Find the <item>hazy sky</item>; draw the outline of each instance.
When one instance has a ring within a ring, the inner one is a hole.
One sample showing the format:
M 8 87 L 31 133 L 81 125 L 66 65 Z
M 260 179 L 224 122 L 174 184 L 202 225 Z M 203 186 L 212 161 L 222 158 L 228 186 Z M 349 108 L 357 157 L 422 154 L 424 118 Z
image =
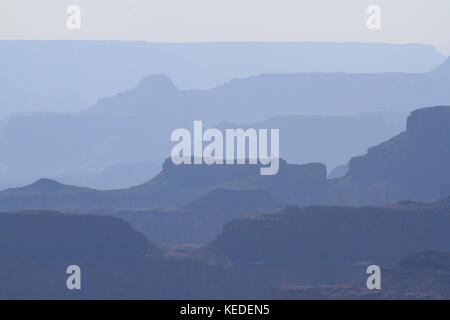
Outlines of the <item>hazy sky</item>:
M 419 43 L 433 44 L 443 53 L 450 55 L 450 0 L 70 0 L 12 0 L 0 2 L 0 39 L 61 39 L 144 40 L 152 42 L 200 42 L 223 41 L 317 41 L 360 42 Z M 368 30 L 366 26 L 367 15 L 366 10 L 368 6 L 373 4 L 382 7 L 382 27 L 380 31 Z M 66 9 L 71 3 L 81 7 L 81 30 L 67 30 L 66 25 L 67 16 Z

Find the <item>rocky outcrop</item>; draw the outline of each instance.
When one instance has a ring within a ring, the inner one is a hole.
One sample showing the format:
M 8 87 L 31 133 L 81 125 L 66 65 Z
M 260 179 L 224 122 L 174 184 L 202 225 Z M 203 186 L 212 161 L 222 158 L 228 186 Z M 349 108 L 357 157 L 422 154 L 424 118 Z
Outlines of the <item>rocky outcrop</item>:
M 412 112 L 407 121 L 407 128 L 408 136 L 413 140 L 416 145 L 421 147 L 435 149 L 437 150 L 441 148 L 446 149 L 450 149 L 450 106 L 439 106 L 437 107 L 425 108 L 416 110 Z
M 180 196 L 184 193 L 191 193 L 197 196 L 218 188 L 223 188 L 231 190 L 265 190 L 287 202 L 303 205 L 318 203 L 326 187 L 326 168 L 323 164 L 317 163 L 300 165 L 290 164 L 280 158 L 279 171 L 276 175 L 268 176 L 261 176 L 260 171 L 261 165 L 188 165 L 184 164 L 175 165 L 168 158 L 163 165 L 163 171 L 154 179 L 135 188 L 139 190 L 150 190 L 156 188 L 172 193 L 174 197 Z
M 385 204 L 403 200 L 432 201 L 440 197 L 441 186 L 450 181 L 450 107 L 439 106 L 416 110 L 409 116 L 406 131 L 388 141 L 369 149 L 366 155 L 354 158 L 350 161 L 349 170 L 346 176 L 330 183 L 329 203 L 366 204 Z
M 294 286 L 296 292 L 279 294 L 284 298 L 325 298 L 330 297 L 361 298 L 361 281 L 364 277 L 367 264 L 378 264 L 382 269 L 382 286 L 392 298 L 431 297 L 449 297 L 447 290 L 442 283 L 447 277 L 449 259 L 441 256 L 411 257 L 390 268 L 398 260 L 415 252 L 432 249 L 450 250 L 450 229 L 449 200 L 432 204 L 406 202 L 381 208 L 319 207 L 298 208 L 289 207 L 281 213 L 236 219 L 229 223 L 216 241 L 202 248 L 157 246 L 119 219 L 109 216 L 65 215 L 54 212 L 21 212 L 0 215 L 0 298 L 9 299 L 72 299 L 76 298 L 91 299 L 206 299 L 246 299 L 267 298 L 273 288 L 285 285 Z M 75 264 L 82 268 L 82 291 L 69 291 L 66 287 L 66 267 Z M 300 295 L 298 286 L 314 286 L 313 293 L 308 289 Z M 198 203 L 194 202 L 191 207 L 198 208 Z M 342 292 L 341 286 L 350 287 Z
M 398 204 L 384 207 L 345 207 L 317 206 L 304 208 L 288 207 L 282 213 L 234 220 L 225 226 L 222 234 L 207 249 L 209 253 L 219 259 L 235 266 L 235 274 L 244 274 L 246 281 L 259 284 L 258 292 L 251 292 L 256 295 L 278 285 L 286 284 L 307 286 L 328 285 L 342 285 L 356 281 L 365 275 L 365 268 L 370 264 L 376 264 L 382 267 L 392 265 L 402 258 L 415 252 L 432 249 L 441 249 L 450 250 L 450 236 L 448 232 L 450 225 L 450 202 L 442 202 L 431 204 L 424 204 L 413 202 L 403 202 Z

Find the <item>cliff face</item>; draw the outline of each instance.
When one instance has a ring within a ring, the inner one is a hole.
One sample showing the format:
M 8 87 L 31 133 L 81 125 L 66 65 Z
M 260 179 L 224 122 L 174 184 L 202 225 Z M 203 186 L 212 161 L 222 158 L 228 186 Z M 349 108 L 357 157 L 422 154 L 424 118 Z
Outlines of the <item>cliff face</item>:
M 267 298 L 272 288 L 287 284 L 293 286 L 332 286 L 333 294 L 320 288 L 320 297 L 334 296 L 349 297 L 348 292 L 336 287 L 349 283 L 354 296 L 360 297 L 361 279 L 365 277 L 365 269 L 368 264 L 378 264 L 382 269 L 383 285 L 393 297 L 450 297 L 439 282 L 448 279 L 450 258 L 438 256 L 414 257 L 403 260 L 393 268 L 389 267 L 403 257 L 422 250 L 450 250 L 450 201 L 431 204 L 405 202 L 392 206 L 376 208 L 324 207 L 288 208 L 280 213 L 237 219 L 229 223 L 216 241 L 200 249 L 154 245 L 119 219 L 108 216 L 64 215 L 53 212 L 26 212 L 0 215 L 0 298 L 41 299 L 46 298 L 69 299 L 77 298 L 90 299 L 206 299 L 246 299 Z M 82 271 L 82 291 L 69 291 L 66 287 L 66 267 L 74 264 L 80 266 Z M 415 292 L 408 294 L 409 282 L 412 278 Z M 303 297 L 315 297 L 309 291 Z
M 324 191 L 326 186 L 326 168 L 323 164 L 315 163 L 299 165 L 293 164 L 289 164 L 284 160 L 280 159 L 280 164 L 279 171 L 276 175 L 268 176 L 262 176 L 260 173 L 260 165 L 178 165 L 174 165 L 169 158 L 164 164 L 162 174 L 156 180 L 161 188 L 166 188 L 171 192 L 195 192 L 198 194 L 204 194 L 214 189 L 221 188 L 233 190 L 252 190 L 259 189 L 267 191 L 276 196 L 282 200 L 293 203 L 303 205 L 313 204 L 318 202 Z M 137 188 L 153 188 L 156 186 L 153 180 L 148 183 L 140 186 Z
M 442 106 L 420 109 L 419 109 L 412 112 L 407 121 L 407 130 L 408 134 L 415 143 L 418 146 L 435 149 L 444 148 L 450 149 L 450 107 Z
M 331 184 L 330 193 L 330 203 L 352 203 L 351 198 L 355 204 L 373 204 L 390 203 L 402 200 L 431 201 L 439 198 L 442 186 L 450 181 L 450 107 L 439 106 L 421 109 L 412 112 L 407 121 L 407 130 L 394 138 L 370 149 L 366 155 L 354 158 L 350 161 L 349 170 L 345 177 Z
M 406 202 L 386 207 L 309 207 L 302 209 L 291 207 L 275 215 L 267 215 L 235 220 L 226 225 L 222 234 L 208 248 L 212 254 L 234 265 L 248 282 L 253 281 L 266 288 L 282 284 L 305 285 L 336 285 L 358 280 L 365 272 L 365 267 L 370 264 L 377 264 L 383 267 L 391 265 L 403 257 L 418 251 L 433 249 L 441 249 L 450 250 L 450 236 L 447 231 L 450 226 L 450 207 L 448 202 L 441 202 L 433 204 L 423 204 L 412 202 Z
M 137 233 L 119 219 L 107 217 L 79 216 L 63 215 L 53 212 L 31 212 L 27 213 L 0 214 L 0 258 L 2 262 L 0 268 L 0 297 L 6 299 L 23 298 L 91 298 L 103 295 L 112 297 L 120 295 L 125 290 L 137 282 L 130 276 L 128 285 L 125 280 L 125 275 L 137 265 L 142 264 L 144 255 L 148 253 L 157 253 L 156 249 L 141 235 Z M 82 291 L 69 291 L 66 287 L 67 274 L 65 269 L 70 265 L 79 265 L 82 272 Z M 118 280 L 113 281 L 115 273 Z

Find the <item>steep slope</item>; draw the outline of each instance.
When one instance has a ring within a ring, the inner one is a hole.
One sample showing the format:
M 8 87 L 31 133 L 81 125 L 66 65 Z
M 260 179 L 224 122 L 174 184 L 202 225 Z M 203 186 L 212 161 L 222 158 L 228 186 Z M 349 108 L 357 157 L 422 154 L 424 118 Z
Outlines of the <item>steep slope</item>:
M 223 123 L 216 127 L 224 131 L 229 128 L 237 128 L 280 129 L 280 157 L 294 163 L 304 163 L 319 162 L 325 164 L 330 170 L 349 161 L 351 157 L 364 154 L 369 147 L 376 145 L 404 131 L 407 113 L 369 113 L 355 116 L 293 115 L 276 116 L 261 122 L 239 125 L 227 123 Z
M 141 184 L 149 180 L 149 178 L 153 177 L 160 172 L 162 163 L 164 159 L 155 160 L 120 164 L 109 167 L 99 173 L 79 173 L 71 175 L 64 174 L 54 179 L 64 184 L 84 186 L 91 188 L 103 190 L 107 190 L 122 189 Z
M 23 189 L 17 188 L 0 192 L 0 209 L 7 210 L 56 208 L 91 209 L 95 207 L 132 208 L 146 208 L 164 205 L 178 204 L 192 200 L 205 194 L 214 189 L 223 188 L 234 190 L 265 190 L 287 203 L 301 205 L 322 204 L 385 204 L 405 200 L 432 201 L 446 194 L 446 187 L 450 180 L 450 111 L 450 107 L 440 106 L 419 109 L 411 113 L 407 122 L 407 130 L 393 138 L 370 149 L 366 155 L 354 158 L 349 162 L 349 170 L 344 177 L 327 181 L 325 165 L 316 163 L 301 165 L 293 165 L 281 160 L 279 174 L 272 176 L 261 176 L 257 165 L 235 165 L 231 166 L 215 165 L 174 165 L 169 158 L 164 162 L 162 171 L 150 181 L 128 189 L 108 191 L 101 191 L 83 188 L 71 188 L 55 183 L 51 189 L 43 182 Z
M 103 217 L 83 215 L 63 215 L 56 212 L 26 212 L 12 214 L 4 213 L 0 214 L 0 299 L 174 299 L 224 296 L 226 288 L 221 281 L 219 268 L 205 264 L 188 257 L 167 257 L 163 251 L 147 241 L 143 235 L 133 230 L 122 220 L 112 217 Z M 66 281 L 69 276 L 65 271 L 69 265 L 78 265 L 81 269 L 81 290 L 67 290 Z M 215 288 L 211 288 L 210 282 L 211 277 L 217 280 Z
M 331 203 L 375 204 L 396 202 L 402 200 L 431 201 L 439 198 L 444 185 L 449 184 L 450 177 L 450 106 L 439 106 L 415 110 L 408 118 L 406 131 L 395 137 L 377 146 L 370 148 L 366 155 L 354 158 L 350 161 L 349 170 L 346 176 L 331 183 L 329 198 Z

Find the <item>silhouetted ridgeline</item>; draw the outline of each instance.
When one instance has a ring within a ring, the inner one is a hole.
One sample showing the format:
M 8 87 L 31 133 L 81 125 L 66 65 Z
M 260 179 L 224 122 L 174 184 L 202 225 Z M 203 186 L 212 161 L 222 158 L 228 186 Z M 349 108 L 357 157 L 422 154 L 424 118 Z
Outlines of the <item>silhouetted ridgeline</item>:
M 354 158 L 350 161 L 348 174 L 344 177 L 330 182 L 330 190 L 328 198 L 331 203 L 354 204 L 371 204 L 390 203 L 402 200 L 431 201 L 439 198 L 446 185 L 450 182 L 450 107 L 446 106 L 417 109 L 408 117 L 407 130 L 399 135 L 377 146 L 370 148 L 366 155 Z
M 151 74 L 168 74 L 180 88 L 209 88 L 236 78 L 276 72 L 334 72 L 338 71 L 355 72 L 427 72 L 446 59 L 433 46 L 418 44 L 348 43 L 313 42 L 267 43 L 150 43 L 142 41 L 81 41 L 0 41 L 0 68 L 5 76 L 0 77 L 1 92 L 0 103 L 3 107 L 0 113 L 0 118 L 10 112 L 40 111 L 70 112 L 88 107 L 100 97 L 113 95 L 121 90 L 135 86 L 141 78 Z
M 407 202 L 385 207 L 364 207 L 360 208 L 315 206 L 302 209 L 290 207 L 279 213 L 235 220 L 229 223 L 217 240 L 203 248 L 157 247 L 118 218 L 83 215 L 64 215 L 53 212 L 36 212 L 0 214 L 0 298 L 128 298 L 204 299 L 219 298 L 266 298 L 281 285 L 299 286 L 312 285 L 352 285 L 361 297 L 368 293 L 361 280 L 369 263 L 379 264 L 383 270 L 382 284 L 390 297 L 439 297 L 450 298 L 445 282 L 438 285 L 450 271 L 446 256 L 436 255 L 414 256 L 393 269 L 388 267 L 406 255 L 429 249 L 450 250 L 450 199 L 436 203 L 426 204 Z M 82 272 L 82 291 L 70 291 L 66 289 L 66 267 L 73 264 L 80 265 Z M 317 291 L 303 293 L 277 292 L 276 297 L 289 298 L 317 298 Z M 407 292 L 408 280 L 414 290 Z
M 302 205 L 319 203 L 320 197 L 325 188 L 326 180 L 326 169 L 324 165 L 320 164 L 292 165 L 280 159 L 280 169 L 278 175 L 268 176 L 260 176 L 260 165 L 174 165 L 169 158 L 163 165 L 163 169 L 156 177 L 145 183 L 128 189 L 108 191 L 103 191 L 72 186 L 67 186 L 51 180 L 45 179 L 40 180 L 33 184 L 22 188 L 8 189 L 0 192 L 0 210 L 7 211 L 13 210 L 44 209 L 52 208 L 77 210 L 100 207 L 119 208 L 147 208 L 164 205 L 183 203 L 199 197 L 215 189 L 222 188 L 234 190 L 253 190 L 258 189 L 265 190 L 287 202 Z
M 0 147 L 2 154 L 0 161 L 0 177 L 4 180 L 33 181 L 43 172 L 50 178 L 72 175 L 82 172 L 99 172 L 108 167 L 122 163 L 129 163 L 167 156 L 171 150 L 170 135 L 175 128 L 191 128 L 194 120 L 202 120 L 209 127 L 224 121 L 240 124 L 256 123 L 280 115 L 351 115 L 363 112 L 409 112 L 416 108 L 442 104 L 450 104 L 450 93 L 447 85 L 450 78 L 448 61 L 434 71 L 423 74 L 391 73 L 358 74 L 340 73 L 292 73 L 266 74 L 248 78 L 236 79 L 208 90 L 179 90 L 166 75 L 154 75 L 146 77 L 134 88 L 100 100 L 93 106 L 85 111 L 71 114 L 45 113 L 13 116 L 0 125 Z M 361 137 L 364 149 L 384 138 L 368 125 L 365 132 L 355 124 L 347 129 L 354 130 L 354 136 Z M 324 130 L 319 119 L 311 119 L 312 123 L 317 123 L 310 132 L 311 145 L 319 144 Z M 301 159 L 296 152 L 285 152 L 291 162 Z M 347 135 L 336 133 L 336 145 Z M 327 161 L 326 153 L 322 152 L 320 162 Z M 379 126 L 389 127 L 382 118 Z M 354 151 L 362 152 L 360 144 Z
M 147 241 L 144 236 L 135 231 L 119 218 L 107 217 L 62 215 L 54 212 L 29 212 L 27 213 L 0 214 L 0 299 L 91 299 L 95 298 L 114 299 L 153 298 L 193 298 L 223 296 L 221 289 L 226 287 L 218 283 L 216 288 L 209 286 L 211 277 L 218 281 L 216 267 L 187 258 L 165 257 L 164 252 Z M 70 265 L 78 265 L 81 269 L 81 290 L 69 291 L 66 286 L 66 268 Z
M 50 180 L 41 180 L 27 187 L 11 189 L 0 192 L 0 210 L 42 209 L 55 208 L 79 210 L 99 207 L 120 208 L 144 208 L 185 203 L 202 196 L 215 189 L 221 188 L 233 190 L 265 190 L 286 203 L 301 205 L 322 204 L 385 204 L 405 200 L 430 201 L 438 199 L 450 180 L 450 125 L 450 107 L 441 106 L 415 110 L 408 119 L 407 130 L 395 137 L 370 149 L 366 155 L 354 158 L 350 161 L 348 173 L 344 177 L 327 181 L 325 166 L 317 163 L 301 165 L 288 164 L 281 159 L 279 174 L 272 176 L 260 176 L 259 165 L 174 165 L 169 158 L 164 162 L 162 171 L 148 182 L 131 188 L 121 190 L 105 191 L 63 185 Z
M 376 112 L 351 116 L 328 116 L 300 115 L 276 116 L 260 122 L 247 124 L 221 123 L 213 127 L 221 129 L 224 134 L 226 129 L 234 128 L 279 129 L 280 133 L 280 157 L 291 163 L 306 163 L 317 162 L 325 164 L 329 172 L 338 166 L 347 163 L 351 157 L 364 154 L 369 147 L 380 143 L 396 135 L 405 130 L 408 113 L 404 112 L 394 113 L 387 112 L 374 113 Z
M 90 284 L 81 295 L 85 297 L 223 297 L 246 298 L 267 297 L 272 288 L 281 284 L 302 285 L 339 285 L 358 279 L 369 261 L 383 266 L 390 265 L 402 257 L 418 251 L 432 249 L 449 249 L 450 208 L 448 200 L 432 204 L 408 202 L 382 208 L 310 207 L 304 209 L 290 208 L 278 214 L 236 219 L 225 226 L 222 234 L 210 245 L 198 251 L 175 250 L 170 258 L 125 224 L 111 217 L 63 216 L 52 213 L 6 214 L 1 216 L 2 256 L 1 276 L 3 280 L 0 292 L 4 297 L 73 297 L 64 288 L 64 265 L 78 263 L 87 268 L 85 278 Z M 6 190 L 0 193 L 1 208 L 10 210 L 53 207 L 87 209 L 109 206 L 113 208 L 140 207 L 181 202 L 207 195 L 188 204 L 170 208 L 118 214 L 146 234 L 148 238 L 175 242 L 190 240 L 205 241 L 212 238 L 229 219 L 262 213 L 266 210 L 276 208 L 279 202 L 267 193 L 276 195 L 285 201 L 297 201 L 301 203 L 320 202 L 327 185 L 325 168 L 318 164 L 298 166 L 281 163 L 279 176 L 260 176 L 258 166 L 174 166 L 168 159 L 159 175 L 145 184 L 125 190 L 104 191 L 68 186 L 44 179 L 24 188 Z M 448 183 L 449 147 L 448 107 L 418 109 L 410 116 L 406 132 L 370 150 L 367 155 L 352 160 L 347 176 L 329 181 L 333 196 L 340 201 L 382 202 L 396 198 L 435 197 L 442 184 Z M 177 236 L 172 223 L 185 224 L 185 232 Z M 420 291 L 420 285 L 414 295 L 445 296 L 443 292 L 431 293 Z M 160 233 L 170 225 L 172 234 L 163 239 Z M 241 191 L 210 191 L 222 187 Z M 250 189 L 264 189 L 257 192 L 244 191 Z M 215 220 L 214 213 L 224 214 Z M 153 228 L 158 225 L 163 227 L 157 232 Z M 198 239 L 191 237 L 197 232 Z
M 234 266 L 236 281 L 243 281 L 251 287 L 250 283 L 256 287 L 248 294 L 256 295 L 280 284 L 303 285 L 342 285 L 366 277 L 366 267 L 370 264 L 376 264 L 382 267 L 389 266 L 405 256 L 419 251 L 431 249 L 450 250 L 450 236 L 448 232 L 450 225 L 450 199 L 439 203 L 425 204 L 407 202 L 385 207 L 309 207 L 302 209 L 291 207 L 280 213 L 249 218 L 237 219 L 226 225 L 222 234 L 204 250 L 219 260 Z M 389 286 L 389 279 L 383 279 L 383 286 Z M 413 281 L 406 272 L 404 277 Z M 367 290 L 364 283 L 362 288 Z
M 384 59 L 379 51 L 367 67 L 379 72 L 383 65 L 411 70 L 411 57 L 428 57 L 435 62 L 442 59 L 432 48 L 413 45 L 402 46 L 310 44 L 211 44 L 173 45 L 136 43 L 12 42 L 0 42 L 2 67 L 0 105 L 27 109 L 44 105 L 53 110 L 59 100 L 62 107 L 72 108 L 74 100 L 85 106 L 102 91 L 110 95 L 86 110 L 73 113 L 43 113 L 14 115 L 0 122 L 0 183 L 38 180 L 30 185 L 0 190 L 0 299 L 50 298 L 171 299 L 344 298 L 441 298 L 450 299 L 450 107 L 441 104 L 450 104 L 450 57 L 434 70 L 421 73 L 292 73 L 311 69 L 317 59 L 299 59 L 296 50 L 307 56 L 330 47 L 334 50 L 326 62 L 320 54 L 320 71 L 336 71 L 337 66 L 365 67 L 348 61 L 346 50 L 385 48 L 391 60 Z M 205 127 L 232 128 L 280 128 L 281 158 L 277 175 L 261 176 L 260 165 L 174 165 L 170 158 L 162 162 L 162 170 L 151 179 L 153 160 L 169 155 L 172 129 L 191 128 L 193 120 L 204 120 Z M 131 170 L 136 174 L 120 181 L 140 181 L 131 187 L 114 190 L 100 190 L 57 182 L 55 177 L 65 177 L 66 181 L 108 182 L 125 176 Z M 374 263 L 382 268 L 382 292 L 371 292 L 365 287 L 366 267 Z M 66 267 L 77 264 L 82 270 L 82 291 L 66 289 Z M 204 90 L 196 89 L 180 90 L 176 85 L 234 80 Z M 89 64 L 71 52 L 79 44 L 92 54 Z M 335 165 L 349 163 L 333 172 L 334 179 L 327 179 L 327 170 L 321 158 Z M 68 60 L 74 70 L 63 86 L 59 85 Z M 398 120 L 415 108 L 436 105 L 411 112 L 404 131 Z M 418 50 L 398 60 L 391 50 Z M 224 54 L 225 49 L 245 53 L 239 60 Z M 423 72 L 427 64 L 423 62 L 413 66 Z M 67 58 L 63 61 L 52 59 L 53 54 Z M 42 93 L 53 92 L 51 99 L 43 98 Z M 205 71 L 194 73 L 200 62 Z M 67 104 L 68 92 L 74 96 Z M 41 59 L 37 53 L 48 53 Z

